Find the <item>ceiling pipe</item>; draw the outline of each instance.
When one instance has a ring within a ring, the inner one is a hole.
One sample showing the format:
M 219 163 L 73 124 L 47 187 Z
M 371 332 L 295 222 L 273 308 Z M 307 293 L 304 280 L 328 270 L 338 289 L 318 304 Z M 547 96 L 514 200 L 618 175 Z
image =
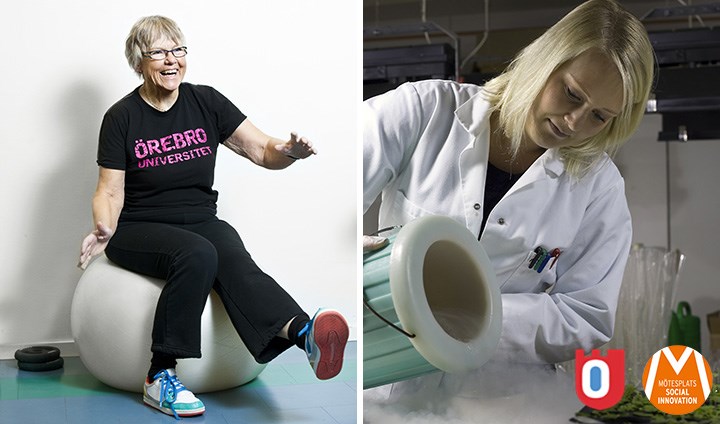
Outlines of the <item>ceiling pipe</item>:
M 481 40 L 466 58 L 462 62 L 460 66 L 461 71 L 467 64 L 480 50 L 487 40 L 489 33 L 489 0 L 484 0 L 484 12 L 485 26 L 483 36 Z

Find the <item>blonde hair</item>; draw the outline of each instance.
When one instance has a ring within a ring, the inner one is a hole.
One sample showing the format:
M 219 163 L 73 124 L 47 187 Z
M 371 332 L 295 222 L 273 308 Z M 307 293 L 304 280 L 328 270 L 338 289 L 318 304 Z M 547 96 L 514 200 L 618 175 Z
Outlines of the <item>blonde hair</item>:
M 590 49 L 596 49 L 607 56 L 616 66 L 622 78 L 623 92 L 623 105 L 619 114 L 601 132 L 585 141 L 579 146 L 561 147 L 559 151 L 567 170 L 572 176 L 581 177 L 607 152 L 611 157 L 637 128 L 644 113 L 648 97 L 652 87 L 654 66 L 654 53 L 646 32 L 640 21 L 613 0 L 589 0 L 574 9 L 519 53 L 502 74 L 486 83 L 484 87 L 494 111 L 499 111 L 500 126 L 511 141 L 510 149 L 513 155 L 517 154 L 522 140 L 526 121 L 535 101 L 542 91 L 550 75 L 559 67 Z
M 142 76 L 140 66 L 144 52 L 151 48 L 153 43 L 164 37 L 169 39 L 180 45 L 185 45 L 185 40 L 184 35 L 178 26 L 173 20 L 163 16 L 154 15 L 141 18 L 132 27 L 125 43 L 125 55 L 130 66 L 139 76 Z

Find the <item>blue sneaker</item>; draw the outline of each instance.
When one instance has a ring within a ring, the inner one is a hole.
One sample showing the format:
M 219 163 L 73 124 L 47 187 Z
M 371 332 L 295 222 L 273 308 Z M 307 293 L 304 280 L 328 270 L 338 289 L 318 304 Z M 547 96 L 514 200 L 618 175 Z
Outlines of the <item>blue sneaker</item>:
M 312 368 L 318 379 L 325 380 L 335 377 L 342 369 L 344 351 L 349 335 L 349 329 L 345 318 L 337 311 L 329 309 L 319 309 L 309 323 L 300 331 L 299 335 L 306 334 L 305 350 Z
M 203 402 L 196 398 L 192 392 L 187 389 L 178 379 L 174 369 L 167 369 L 156 374 L 152 382 L 146 380 L 144 385 L 143 396 L 144 403 L 176 418 L 200 415 L 206 411 Z

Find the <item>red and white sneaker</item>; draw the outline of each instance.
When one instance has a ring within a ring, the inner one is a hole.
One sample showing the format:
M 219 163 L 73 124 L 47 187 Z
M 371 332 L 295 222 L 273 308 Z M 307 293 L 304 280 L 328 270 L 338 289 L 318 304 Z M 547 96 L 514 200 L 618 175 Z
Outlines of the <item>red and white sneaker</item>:
M 300 334 L 306 333 L 305 350 L 312 368 L 318 379 L 325 380 L 335 377 L 342 370 L 344 351 L 349 335 L 349 329 L 346 320 L 338 311 L 320 308 L 310 322 L 301 330 Z

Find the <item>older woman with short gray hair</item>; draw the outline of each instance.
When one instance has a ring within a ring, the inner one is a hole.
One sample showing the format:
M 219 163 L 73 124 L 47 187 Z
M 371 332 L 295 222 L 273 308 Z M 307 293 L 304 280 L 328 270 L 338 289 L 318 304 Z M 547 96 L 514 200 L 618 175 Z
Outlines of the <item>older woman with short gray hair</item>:
M 139 20 L 132 28 L 126 42 L 126 55 L 129 65 L 143 80 L 142 84 L 112 106 L 104 116 L 100 132 L 98 154 L 99 180 L 92 204 L 95 229 L 83 240 L 79 265 L 84 268 L 94 256 L 104 252 L 110 260 L 129 270 L 167 280 L 156 307 L 150 350 L 153 354 L 144 388 L 144 403 L 176 417 L 199 415 L 205 412 L 205 405 L 181 384 L 174 370 L 178 359 L 200 357 L 200 323 L 203 309 L 211 289 L 218 293 L 234 326 L 257 362 L 266 363 L 293 345 L 305 350 L 317 377 L 325 380 L 336 376 L 342 367 L 344 348 L 349 334 L 347 322 L 339 312 L 321 308 L 312 319 L 274 279 L 262 271 L 249 255 L 237 231 L 216 216 L 218 192 L 212 189 L 218 148 L 223 145 L 257 165 L 270 169 L 282 169 L 317 153 L 310 141 L 292 132 L 287 141 L 268 136 L 255 126 L 231 101 L 211 87 L 183 82 L 187 66 L 185 38 L 175 22 L 163 16 L 149 16 Z

